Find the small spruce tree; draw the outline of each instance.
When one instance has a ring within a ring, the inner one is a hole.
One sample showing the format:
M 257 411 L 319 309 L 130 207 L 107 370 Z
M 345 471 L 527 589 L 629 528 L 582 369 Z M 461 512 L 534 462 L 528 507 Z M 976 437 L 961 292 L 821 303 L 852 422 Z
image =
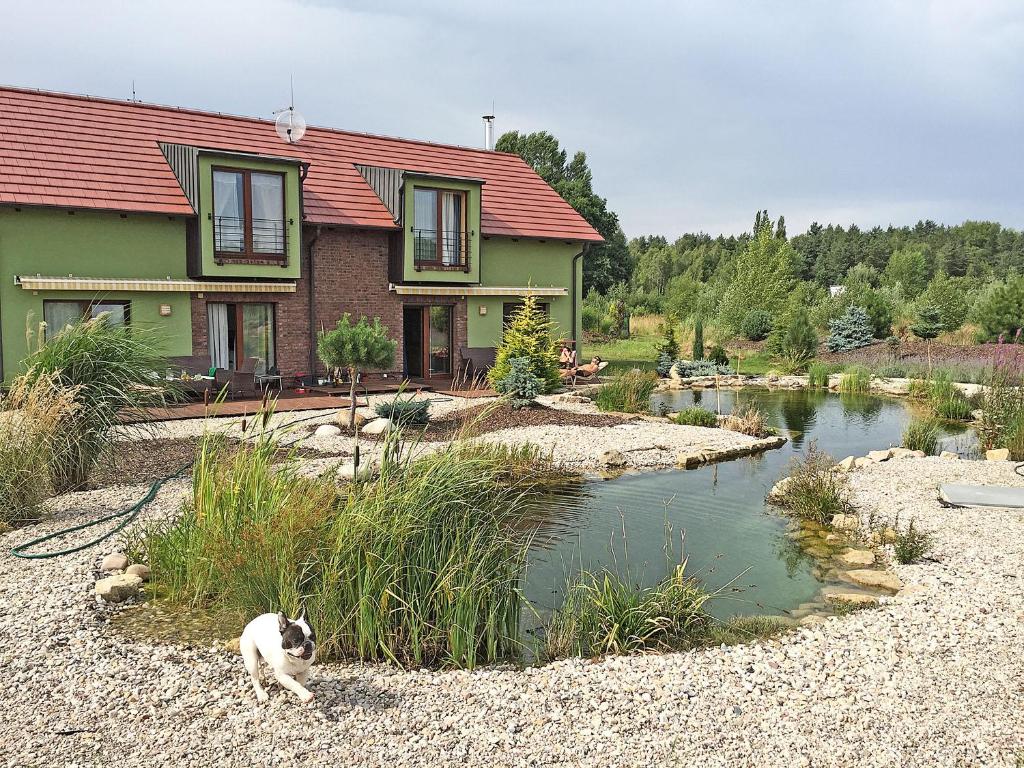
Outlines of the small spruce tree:
M 318 355 L 325 366 L 333 370 L 347 369 L 350 377 L 350 404 L 349 427 L 354 427 L 356 410 L 356 382 L 359 372 L 366 369 L 379 370 L 393 365 L 397 346 L 397 342 L 388 338 L 388 330 L 377 317 L 370 323 L 366 317 L 361 317 L 357 323 L 352 324 L 349 313 L 345 313 L 332 331 L 320 331 L 317 347 Z
M 869 317 L 864 308 L 857 306 L 850 306 L 842 316 L 830 323 L 830 333 L 826 345 L 829 351 L 836 352 L 848 351 L 869 345 L 873 339 L 873 328 Z
M 692 349 L 693 360 L 695 361 L 704 359 L 704 355 L 703 320 L 697 319 L 694 324 L 694 335 Z
M 656 369 L 659 375 L 663 377 L 667 376 L 672 366 L 679 356 L 679 347 L 675 331 L 676 319 L 670 315 L 663 326 L 663 338 L 657 347 L 657 362 Z
M 515 312 L 504 330 L 504 336 L 497 350 L 495 363 L 487 375 L 493 388 L 500 381 L 506 380 L 512 371 L 511 361 L 516 358 L 526 358 L 529 363 L 529 371 L 542 382 L 541 394 L 556 390 L 560 384 L 559 360 L 552 334 L 552 323 L 540 308 L 535 296 L 529 295 Z
M 792 315 L 780 341 L 781 352 L 784 357 L 794 369 L 802 369 L 814 356 L 817 351 L 819 340 L 812 324 L 809 313 L 806 308 L 798 308 Z
M 931 304 L 925 304 L 919 308 L 916 321 L 909 327 L 915 336 L 926 341 L 926 345 L 929 375 L 931 372 L 931 355 L 930 351 L 931 341 L 943 331 L 944 327 L 939 308 Z

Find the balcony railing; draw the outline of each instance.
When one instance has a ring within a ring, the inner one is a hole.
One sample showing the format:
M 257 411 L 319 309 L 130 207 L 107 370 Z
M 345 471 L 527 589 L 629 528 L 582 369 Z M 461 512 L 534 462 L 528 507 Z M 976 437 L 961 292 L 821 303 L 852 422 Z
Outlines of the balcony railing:
M 415 270 L 469 271 L 470 257 L 470 239 L 465 231 L 455 230 L 441 230 L 412 228 L 414 264 Z
M 215 252 L 221 256 L 237 256 L 241 258 L 266 256 L 271 257 L 280 257 L 286 255 L 287 237 L 287 228 L 284 221 L 279 219 L 263 219 L 257 218 L 252 220 L 251 241 L 251 251 L 247 249 L 248 242 L 246 220 L 238 217 L 216 216 L 212 219 L 214 223 L 214 240 Z

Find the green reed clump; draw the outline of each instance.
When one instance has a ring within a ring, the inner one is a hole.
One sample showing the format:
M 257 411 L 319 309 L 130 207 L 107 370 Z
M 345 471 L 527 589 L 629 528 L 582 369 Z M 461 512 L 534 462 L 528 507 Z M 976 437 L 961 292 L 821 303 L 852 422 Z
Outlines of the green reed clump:
M 941 418 L 960 421 L 969 420 L 973 409 L 969 399 L 944 373 L 933 377 L 927 384 L 925 395 L 932 410 Z
M 547 629 L 543 655 L 547 660 L 576 656 L 590 657 L 611 654 L 626 654 L 679 649 L 696 645 L 708 637 L 714 621 L 704 608 L 711 596 L 696 579 L 685 576 L 685 561 L 658 583 L 649 587 L 642 587 L 610 570 L 584 571 L 568 589 L 564 604 L 554 615 Z
M 269 434 L 257 434 L 252 445 L 233 450 L 217 437 L 204 438 L 194 470 L 192 499 L 177 522 L 151 530 L 145 541 L 157 592 L 183 604 L 230 610 L 245 617 L 276 610 L 295 612 L 303 605 L 316 628 L 322 656 L 383 660 L 409 665 L 447 665 L 465 667 L 518 657 L 521 584 L 529 538 L 518 529 L 525 500 L 550 473 L 537 451 L 461 441 L 417 459 L 404 455 L 397 434 L 391 433 L 377 477 L 340 488 L 326 478 L 303 478 L 293 460 L 272 466 L 279 458 L 277 441 Z
M 835 461 L 831 456 L 818 450 L 816 444 L 812 443 L 804 457 L 792 459 L 789 475 L 781 481 L 771 496 L 771 501 L 797 517 L 815 522 L 822 525 L 829 525 L 835 515 L 856 513 L 850 498 L 846 474 L 835 470 Z
M 677 413 L 674 418 L 676 424 L 684 425 L 706 427 L 717 427 L 718 423 L 716 414 L 706 409 L 699 406 L 691 406 Z
M 850 367 L 841 375 L 839 385 L 839 391 L 842 393 L 870 393 L 871 375 L 870 370 L 864 366 L 856 365 Z
M 600 388 L 594 397 L 594 402 L 600 410 L 633 413 L 646 413 L 650 411 L 650 399 L 659 382 L 656 371 L 634 369 L 621 374 Z
M 808 386 L 812 388 L 828 388 L 829 380 L 829 368 L 826 364 L 819 362 L 815 362 L 810 364 L 807 370 L 808 380 Z
M 935 455 L 937 452 L 939 436 L 939 423 L 935 418 L 913 419 L 903 431 L 902 440 L 902 446 L 910 450 L 921 450 L 927 455 Z

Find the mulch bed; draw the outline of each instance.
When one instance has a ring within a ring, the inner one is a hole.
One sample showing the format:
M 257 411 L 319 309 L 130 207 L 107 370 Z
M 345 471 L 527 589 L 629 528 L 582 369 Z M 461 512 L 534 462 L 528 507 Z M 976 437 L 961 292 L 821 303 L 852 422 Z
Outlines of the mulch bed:
M 991 365 L 997 352 L 997 344 L 956 345 L 933 343 L 931 347 L 931 358 L 933 366 L 987 367 Z M 872 366 L 883 366 L 893 362 L 891 353 L 885 342 L 877 342 L 867 346 L 847 352 L 832 353 L 822 349 L 818 357 L 821 361 L 828 363 L 850 364 L 857 363 Z M 901 346 L 899 359 L 895 361 L 897 365 L 926 364 L 928 359 L 926 343 L 918 341 L 905 341 Z M 1024 356 L 1024 345 L 1006 345 L 1002 352 L 1005 359 L 1013 355 Z
M 431 441 L 450 440 L 461 430 L 471 423 L 476 433 L 486 433 L 510 428 L 555 425 L 602 427 L 614 426 L 629 420 L 618 416 L 599 414 L 581 413 L 538 405 L 516 410 L 507 405 L 484 404 L 452 412 L 431 422 L 424 434 L 424 439 Z

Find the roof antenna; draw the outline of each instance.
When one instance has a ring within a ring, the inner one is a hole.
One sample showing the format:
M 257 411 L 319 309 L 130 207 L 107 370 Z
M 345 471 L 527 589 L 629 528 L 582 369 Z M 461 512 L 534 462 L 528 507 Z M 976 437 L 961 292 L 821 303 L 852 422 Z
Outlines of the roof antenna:
M 135 81 L 133 78 L 131 82 L 132 93 L 131 97 L 131 101 L 137 103 L 138 100 L 136 96 Z
M 302 139 L 306 130 L 306 123 L 304 118 L 294 107 L 294 88 L 293 77 L 290 75 L 290 103 L 288 107 L 272 112 L 276 115 L 275 128 L 280 138 L 290 144 L 296 143 Z
M 495 117 L 494 112 L 494 104 L 492 100 L 492 109 L 490 114 L 483 116 L 485 133 L 484 140 L 484 149 L 490 151 L 494 149 L 493 126 Z

